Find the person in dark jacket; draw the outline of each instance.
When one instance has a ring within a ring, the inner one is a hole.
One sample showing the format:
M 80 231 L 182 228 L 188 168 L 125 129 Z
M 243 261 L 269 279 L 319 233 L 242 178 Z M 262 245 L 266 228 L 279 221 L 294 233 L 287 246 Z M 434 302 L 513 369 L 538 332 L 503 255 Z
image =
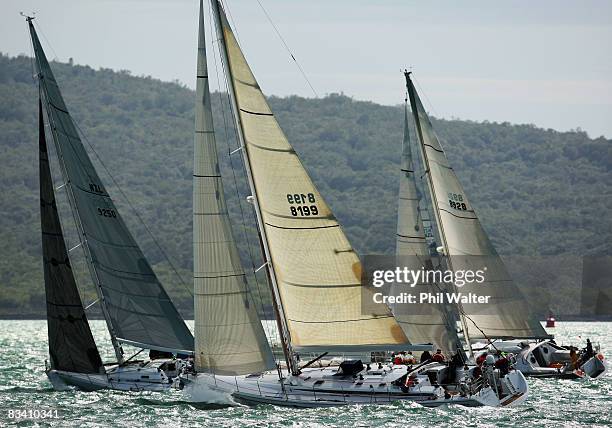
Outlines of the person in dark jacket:
M 585 361 L 589 359 L 594 356 L 594 353 L 592 344 L 590 340 L 590 339 L 587 338 L 586 343 L 586 350 L 584 358 Z
M 430 361 L 432 358 L 431 353 L 430 355 L 429 351 L 425 350 L 421 355 L 420 362 L 423 363 L 427 361 Z
M 495 367 L 500 370 L 500 376 L 504 376 L 509 373 L 510 367 L 510 362 L 506 355 L 502 354 L 502 352 L 498 351 L 497 355 L 497 359 L 495 363 Z

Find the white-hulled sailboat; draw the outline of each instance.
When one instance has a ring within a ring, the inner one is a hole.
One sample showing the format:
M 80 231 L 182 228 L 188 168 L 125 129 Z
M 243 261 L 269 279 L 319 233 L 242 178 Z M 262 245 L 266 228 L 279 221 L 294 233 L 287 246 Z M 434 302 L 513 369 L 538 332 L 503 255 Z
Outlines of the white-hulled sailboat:
M 180 368 L 170 354 L 193 354 L 193 337 L 132 236 L 102 183 L 83 145 L 59 89 L 36 33 L 31 16 L 27 18 L 34 51 L 39 88 L 39 150 L 42 241 L 50 360 L 46 368 L 46 373 L 56 390 L 77 388 L 84 390 L 112 389 L 134 391 L 162 391 L 171 387 L 173 378 Z M 59 188 L 65 187 L 81 243 L 73 248 L 82 247 L 98 296 L 98 300 L 110 334 L 117 362 L 103 364 L 92 335 L 73 274 L 58 213 L 50 167 L 45 132 L 45 119 L 53 139 L 64 183 Z M 134 360 L 136 354 L 126 360 L 121 344 L 150 350 L 150 360 Z
M 361 302 L 369 292 L 362 287 L 360 261 L 330 209 L 323 199 L 279 126 L 240 49 L 219 2 L 212 0 L 212 6 L 240 147 L 252 196 L 265 262 L 271 288 L 273 304 L 284 360 L 282 365 L 275 362 L 250 295 L 233 237 L 223 193 L 213 126 L 207 72 L 203 8 L 200 1 L 194 170 L 194 277 L 195 317 L 195 363 L 193 372 L 184 371 L 177 383 L 191 401 L 209 401 L 214 394 L 253 404 L 262 403 L 299 407 L 321 407 L 354 404 L 387 403 L 398 400 L 410 400 L 429 406 L 451 403 L 473 406 L 510 404 L 526 394 L 526 385 L 507 384 L 503 391 L 484 381 L 458 382 L 456 393 L 450 394 L 439 382 L 447 369 L 444 365 L 426 364 L 411 368 L 387 363 L 365 364 L 360 360 L 342 360 L 338 365 L 320 364 L 325 355 L 371 355 L 372 351 L 431 350 L 431 345 L 412 345 L 387 307 L 380 305 L 363 314 Z M 318 357 L 301 366 L 298 354 L 318 353 Z
M 410 73 L 406 71 L 405 76 L 419 147 L 418 154 L 422 162 L 422 179 L 427 180 L 421 188 L 426 188 L 433 213 L 433 218 L 441 245 L 439 258 L 447 268 L 453 271 L 487 269 L 484 282 L 464 285 L 461 292 L 490 295 L 489 303 L 460 303 L 450 310 L 460 322 L 463 335 L 470 347 L 477 342 L 485 341 L 492 353 L 497 355 L 502 351 L 516 354 L 515 368 L 528 376 L 573 378 L 582 376 L 599 377 L 607 370 L 599 349 L 585 349 L 578 357 L 577 364 L 571 361 L 570 348 L 557 345 L 541 324 L 530 312 L 526 301 L 513 281 L 480 222 L 458 178 L 449 163 L 410 77 Z M 400 190 L 397 249 L 398 255 L 428 255 L 423 236 L 410 237 L 410 227 L 419 227 L 416 215 L 420 203 L 415 190 L 411 192 Z M 408 166 L 402 176 L 402 187 L 415 182 L 412 167 Z M 401 322 L 401 311 L 415 310 L 405 305 L 394 312 Z M 409 332 L 416 329 L 410 322 L 412 313 L 405 314 Z M 439 340 L 439 346 L 448 346 L 448 341 L 434 334 Z M 433 330 L 425 334 L 435 333 L 438 327 L 434 324 Z M 404 146 L 404 159 L 410 153 Z

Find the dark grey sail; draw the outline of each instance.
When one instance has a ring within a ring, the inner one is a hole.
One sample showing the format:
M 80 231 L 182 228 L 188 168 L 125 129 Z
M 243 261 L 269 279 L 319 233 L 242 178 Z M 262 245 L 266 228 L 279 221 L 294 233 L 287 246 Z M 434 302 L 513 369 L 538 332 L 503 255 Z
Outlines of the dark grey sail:
M 193 337 L 122 219 L 98 175 L 83 145 L 62 97 L 33 25 L 29 22 L 43 101 L 72 208 L 93 279 L 100 297 L 102 307 L 111 335 L 117 356 L 121 361 L 121 352 L 117 342 L 131 344 L 143 348 L 170 351 L 193 352 Z
M 50 363 L 52 369 L 80 373 L 104 373 L 102 362 L 91 332 L 72 271 L 57 210 L 47 151 L 42 105 L 39 100 L 39 166 L 42 245 L 47 317 Z

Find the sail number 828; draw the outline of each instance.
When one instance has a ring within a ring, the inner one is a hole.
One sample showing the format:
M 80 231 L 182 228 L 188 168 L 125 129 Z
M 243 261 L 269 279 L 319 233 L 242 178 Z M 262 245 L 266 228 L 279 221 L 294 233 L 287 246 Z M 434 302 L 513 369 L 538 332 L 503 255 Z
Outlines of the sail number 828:
M 467 207 L 464 201 L 464 198 L 462 194 L 460 194 L 449 192 L 448 195 L 449 201 L 449 205 L 454 209 L 466 211 Z
M 287 200 L 291 204 L 290 209 L 291 215 L 295 217 L 315 216 L 319 214 L 318 207 L 315 205 L 316 201 L 315 195 L 312 192 L 307 194 L 286 194 Z

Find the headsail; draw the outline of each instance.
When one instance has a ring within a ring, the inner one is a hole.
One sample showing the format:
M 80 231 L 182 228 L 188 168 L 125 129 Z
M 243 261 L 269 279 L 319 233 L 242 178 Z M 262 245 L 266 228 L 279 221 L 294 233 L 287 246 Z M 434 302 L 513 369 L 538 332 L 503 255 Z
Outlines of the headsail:
M 238 375 L 264 371 L 275 367 L 275 361 L 265 335 L 253 300 L 248 290 L 246 277 L 242 267 L 237 247 L 232 232 L 224 194 L 213 124 L 208 78 L 203 7 L 202 0 L 200 4 L 195 119 L 193 198 L 195 343 L 195 362 L 196 370 L 228 375 Z
M 399 197 L 396 242 L 396 254 L 398 258 L 398 263 L 414 271 L 419 271 L 423 265 L 431 269 L 432 265 L 425 233 L 422 215 L 423 209 L 420 205 L 420 196 L 418 192 L 415 177 L 415 166 L 412 156 L 412 150 L 409 133 L 408 108 L 406 103 L 404 110 L 404 132 L 400 173 Z M 414 304 L 398 303 L 391 306 L 395 318 L 412 343 L 434 343 L 447 354 L 455 353 L 459 342 L 454 325 L 454 319 L 441 304 Z M 417 285 L 419 291 L 434 293 L 438 291 L 433 284 L 422 283 Z M 390 294 L 397 295 L 404 291 L 403 286 L 395 286 Z
M 115 347 L 117 357 L 121 360 L 121 353 L 116 344 L 116 340 L 145 348 L 175 351 L 193 351 L 193 337 L 163 288 L 125 224 L 104 187 L 88 156 L 65 104 L 33 25 L 29 23 L 43 99 L 71 205 L 81 236 L 94 282 L 100 295 L 103 309 Z
M 292 347 L 367 348 L 373 345 L 399 345 L 408 343 L 407 338 L 387 308 L 381 305 L 377 313 L 362 313 L 361 264 L 335 217 L 310 178 L 293 148 L 286 139 L 245 59 L 224 14 L 221 9 L 222 35 L 229 63 L 226 67 L 233 89 L 248 162 L 252 175 L 264 238 L 267 245 L 284 315 L 288 326 Z
M 477 271 L 486 266 L 485 282 L 475 284 L 471 290 L 469 284 L 462 287 L 462 292 L 477 292 L 482 295 L 481 290 L 486 289 L 486 294 L 491 296 L 488 305 L 478 304 L 463 304 L 461 311 L 469 316 L 462 316 L 471 339 L 487 337 L 492 338 L 532 338 L 549 337 L 539 322 L 531 317 L 525 300 L 511 278 L 480 222 L 441 146 L 414 86 L 412 80 L 408 78 L 408 91 L 426 170 L 429 177 L 430 190 L 442 241 L 453 271 L 468 270 Z
M 104 371 L 100 356 L 91 332 L 72 271 L 57 209 L 46 143 L 42 104 L 39 99 L 39 159 L 41 219 L 43 262 L 46 300 L 50 363 L 52 369 L 80 373 L 99 373 Z

